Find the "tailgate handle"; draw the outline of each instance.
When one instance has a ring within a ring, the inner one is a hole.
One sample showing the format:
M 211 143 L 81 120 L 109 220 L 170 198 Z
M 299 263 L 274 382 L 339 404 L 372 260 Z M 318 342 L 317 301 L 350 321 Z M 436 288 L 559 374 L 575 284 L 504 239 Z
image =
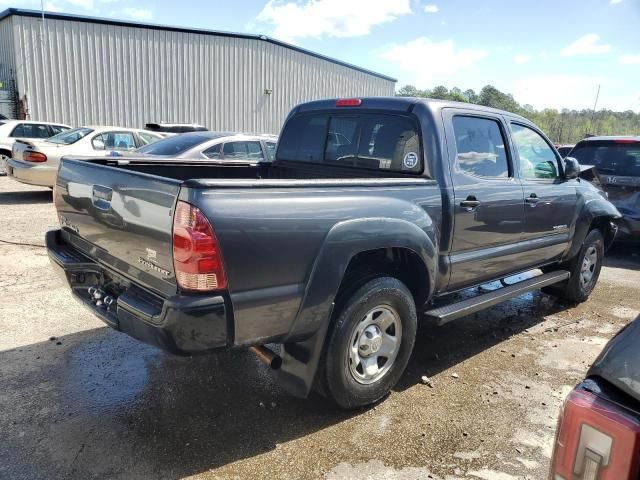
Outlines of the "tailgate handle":
M 92 200 L 93 205 L 97 208 L 101 210 L 110 210 L 113 191 L 111 188 L 99 185 L 93 185 Z

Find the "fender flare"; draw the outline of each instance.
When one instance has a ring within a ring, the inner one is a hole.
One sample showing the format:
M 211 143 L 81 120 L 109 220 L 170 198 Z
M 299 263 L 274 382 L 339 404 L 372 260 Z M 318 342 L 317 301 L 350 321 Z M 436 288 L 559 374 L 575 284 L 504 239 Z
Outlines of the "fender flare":
M 622 218 L 622 216 L 615 206 L 598 194 L 594 193 L 587 197 L 583 197 L 583 202 L 581 202 L 581 207 L 577 216 L 572 243 L 564 258 L 567 260 L 571 259 L 579 252 L 593 222 L 599 219 L 606 219 L 610 221 Z M 615 232 L 611 232 L 610 244 L 613 240 Z M 608 232 L 602 232 L 605 237 Z
M 415 223 L 404 220 L 389 218 L 368 218 L 348 220 L 337 224 L 327 234 L 310 274 L 304 297 L 289 336 L 284 341 L 282 352 L 283 364 L 278 373 L 279 383 L 292 394 L 305 398 L 311 390 L 333 312 L 334 301 L 339 290 L 347 267 L 352 258 L 359 253 L 382 248 L 406 248 L 416 253 L 425 265 L 429 280 L 429 295 L 433 292 L 437 271 L 437 238 L 433 221 L 425 212 L 419 222 Z M 295 340 L 303 337 L 302 341 Z

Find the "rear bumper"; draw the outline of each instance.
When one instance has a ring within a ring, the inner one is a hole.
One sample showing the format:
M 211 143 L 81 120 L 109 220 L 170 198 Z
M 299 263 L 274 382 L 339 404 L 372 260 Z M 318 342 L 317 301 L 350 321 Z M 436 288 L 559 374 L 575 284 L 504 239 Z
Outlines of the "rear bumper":
M 232 341 L 229 337 L 229 326 L 230 314 L 224 296 L 192 296 L 176 294 L 165 299 L 133 283 L 116 272 L 92 260 L 64 241 L 61 230 L 54 230 L 46 233 L 46 246 L 52 266 L 70 286 L 74 296 L 97 316 L 111 327 L 146 343 L 152 344 L 172 353 L 183 355 L 203 353 L 228 347 Z M 96 304 L 95 297 L 88 292 L 91 287 L 97 288 L 103 296 L 109 296 L 113 301 L 110 306 Z
M 14 159 L 7 160 L 6 168 L 7 174 L 16 180 L 27 184 L 48 187 L 53 187 L 56 180 L 57 168 L 50 166 L 45 163 L 29 163 Z

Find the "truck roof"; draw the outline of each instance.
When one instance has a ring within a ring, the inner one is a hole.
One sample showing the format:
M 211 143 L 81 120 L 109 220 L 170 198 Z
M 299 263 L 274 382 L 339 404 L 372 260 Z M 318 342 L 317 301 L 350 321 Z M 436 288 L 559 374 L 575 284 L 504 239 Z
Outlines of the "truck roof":
M 420 103 L 424 104 L 433 114 L 444 108 L 462 108 L 482 112 L 487 112 L 504 115 L 520 119 L 529 123 L 527 119 L 514 113 L 481 105 L 463 102 L 414 97 L 351 97 L 361 100 L 361 107 L 378 109 L 383 109 L 403 111 L 407 111 L 413 106 Z M 317 110 L 332 109 L 336 108 L 337 98 L 309 102 L 298 105 L 292 112 Z

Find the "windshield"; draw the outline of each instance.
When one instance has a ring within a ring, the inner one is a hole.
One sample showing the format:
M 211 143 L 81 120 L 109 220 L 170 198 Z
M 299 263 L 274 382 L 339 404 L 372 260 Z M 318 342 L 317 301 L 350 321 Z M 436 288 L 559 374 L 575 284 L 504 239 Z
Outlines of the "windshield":
M 640 141 L 631 143 L 621 143 L 614 141 L 589 141 L 578 144 L 572 151 L 571 156 L 576 158 L 582 165 L 594 165 L 599 172 L 613 175 L 624 176 L 640 176 Z
M 363 112 L 356 114 L 301 114 L 292 118 L 287 122 L 278 145 L 276 155 L 277 160 L 315 163 L 417 174 L 422 172 L 422 157 L 416 123 L 410 118 L 405 116 Z
M 142 147 L 137 150 L 138 153 L 153 155 L 170 156 L 177 156 L 196 146 L 211 140 L 211 137 L 200 135 L 177 135 L 179 136 L 170 137 Z
M 74 143 L 91 133 L 94 130 L 87 128 L 74 128 L 76 129 L 67 130 L 63 132 L 53 136 L 47 139 L 46 141 L 51 143 L 63 145 L 69 145 Z

